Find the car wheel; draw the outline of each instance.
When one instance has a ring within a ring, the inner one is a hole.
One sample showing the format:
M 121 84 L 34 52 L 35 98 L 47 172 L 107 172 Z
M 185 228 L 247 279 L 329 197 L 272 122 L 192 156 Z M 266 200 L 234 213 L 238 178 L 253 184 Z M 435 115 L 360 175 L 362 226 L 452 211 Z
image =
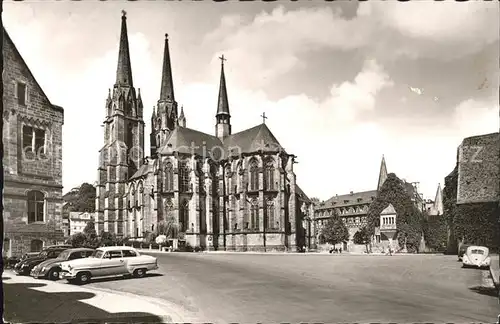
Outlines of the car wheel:
M 54 281 L 59 279 L 59 275 L 60 273 L 58 268 L 54 268 L 56 269 L 51 269 L 47 275 L 48 279 L 50 280 L 54 280 Z
M 134 277 L 139 278 L 141 278 L 145 276 L 146 272 L 146 270 L 144 269 L 135 269 L 133 275 L 134 273 Z
M 83 273 L 78 273 L 78 274 L 76 278 L 77 283 L 82 284 L 87 284 L 90 280 L 90 273 L 86 272 L 81 272 Z

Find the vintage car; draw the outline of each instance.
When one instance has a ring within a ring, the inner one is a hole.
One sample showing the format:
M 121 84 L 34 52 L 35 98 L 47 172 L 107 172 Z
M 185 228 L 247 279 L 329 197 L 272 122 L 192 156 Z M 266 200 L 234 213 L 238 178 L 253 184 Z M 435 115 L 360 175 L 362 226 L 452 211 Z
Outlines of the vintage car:
M 466 252 L 463 256 L 462 260 L 463 264 L 463 267 L 489 268 L 490 266 L 491 260 L 489 256 L 489 249 L 483 246 L 469 246 L 466 251 Z
M 469 244 L 461 244 L 458 251 L 458 261 L 462 261 L 463 256 L 465 253 L 468 247 L 472 245 Z
M 60 272 L 61 271 L 60 266 L 61 262 L 89 257 L 94 253 L 94 249 L 86 248 L 75 248 L 71 249 L 68 249 L 62 252 L 57 258 L 53 259 L 48 259 L 42 262 L 36 266 L 32 269 L 30 275 L 35 278 L 46 278 L 52 280 L 58 280 Z
M 45 249 L 37 255 L 33 257 L 29 257 L 17 263 L 14 268 L 14 273 L 21 275 L 29 275 L 32 269 L 37 265 L 48 259 L 54 259 L 58 257 L 61 252 L 68 249 L 65 245 L 60 247 L 52 247 L 48 249 Z
M 112 247 L 103 247 L 96 249 L 93 255 L 88 258 L 63 262 L 61 264 L 61 268 L 60 279 L 66 279 L 71 283 L 85 284 L 89 282 L 91 278 L 117 276 L 127 276 L 132 275 L 139 278 L 144 276 L 147 271 L 158 269 L 157 258 L 147 255 L 142 255 L 135 249 L 131 247 L 118 246 Z

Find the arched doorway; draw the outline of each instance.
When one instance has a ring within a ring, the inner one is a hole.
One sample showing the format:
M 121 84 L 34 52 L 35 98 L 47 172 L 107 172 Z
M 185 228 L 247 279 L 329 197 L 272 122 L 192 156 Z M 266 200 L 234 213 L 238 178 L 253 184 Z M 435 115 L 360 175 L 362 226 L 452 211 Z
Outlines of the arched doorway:
M 31 243 L 30 248 L 31 252 L 41 252 L 43 248 L 43 243 L 42 241 L 38 239 L 35 239 L 31 241 Z

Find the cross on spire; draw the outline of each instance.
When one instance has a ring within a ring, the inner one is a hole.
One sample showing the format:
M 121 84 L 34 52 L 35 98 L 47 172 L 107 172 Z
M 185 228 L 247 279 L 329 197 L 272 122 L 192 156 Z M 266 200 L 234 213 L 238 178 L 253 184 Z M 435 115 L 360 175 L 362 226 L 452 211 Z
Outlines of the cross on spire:
M 228 60 L 224 57 L 223 53 L 221 57 L 218 58 L 221 60 L 222 66 L 223 64 L 225 63 L 223 62 Z
M 268 117 L 265 116 L 265 112 L 263 112 L 263 113 L 260 117 L 264 118 L 263 119 L 263 123 L 265 124 L 265 121 Z

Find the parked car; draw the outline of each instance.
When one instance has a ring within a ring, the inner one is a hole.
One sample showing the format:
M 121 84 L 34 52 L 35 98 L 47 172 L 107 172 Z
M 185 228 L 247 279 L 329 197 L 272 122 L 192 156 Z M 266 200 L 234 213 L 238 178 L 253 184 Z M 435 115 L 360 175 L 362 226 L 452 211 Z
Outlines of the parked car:
M 76 248 L 65 250 L 56 258 L 46 260 L 35 266 L 31 271 L 30 275 L 35 278 L 46 278 L 52 280 L 58 280 L 60 272 L 61 271 L 60 266 L 61 262 L 89 257 L 94 253 L 94 249 L 86 248 Z
M 139 278 L 144 276 L 147 271 L 158 269 L 157 258 L 147 255 L 142 255 L 135 249 L 131 247 L 118 247 L 103 247 L 96 249 L 93 255 L 88 258 L 63 262 L 61 264 L 61 268 L 60 279 L 66 279 L 71 283 L 85 284 L 89 282 L 91 278 L 117 276 L 125 276 L 132 275 Z
M 469 246 L 466 251 L 466 252 L 463 256 L 462 260 L 464 269 L 466 267 L 489 268 L 490 266 L 491 260 L 489 256 L 489 248 L 482 246 Z
M 458 261 L 462 261 L 463 256 L 465 253 L 467 249 L 467 248 L 471 246 L 470 244 L 463 244 L 459 247 L 458 256 Z
M 14 268 L 15 273 L 22 275 L 29 275 L 31 271 L 35 266 L 48 259 L 53 259 L 58 257 L 60 253 L 67 249 L 67 247 L 61 247 L 57 248 L 53 247 L 49 249 L 45 249 L 37 255 L 33 257 L 29 257 L 17 263 Z

